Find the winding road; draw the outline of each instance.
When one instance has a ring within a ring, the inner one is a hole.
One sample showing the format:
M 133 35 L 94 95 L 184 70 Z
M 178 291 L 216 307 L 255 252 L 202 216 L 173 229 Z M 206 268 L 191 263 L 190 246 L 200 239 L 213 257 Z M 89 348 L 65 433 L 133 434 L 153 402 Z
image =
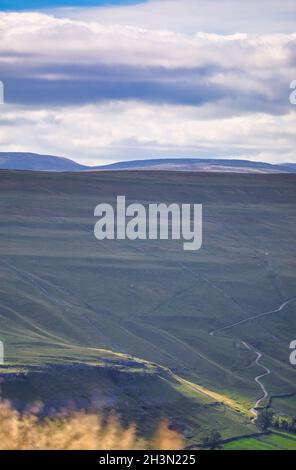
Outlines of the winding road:
M 296 297 L 292 297 L 281 304 L 277 309 L 269 311 L 254 315 L 231 324 L 221 328 L 214 330 L 210 332 L 210 335 L 213 336 L 217 333 L 230 329 L 236 326 L 238 326 L 253 320 L 256 320 L 265 316 L 280 312 L 288 305 L 294 301 L 296 300 Z
M 264 373 L 260 374 L 253 379 L 259 386 L 263 393 L 263 394 L 257 401 L 250 411 L 256 418 L 258 414 L 258 409 L 263 401 L 268 397 L 268 392 L 265 386 L 261 380 L 265 377 L 271 374 L 271 370 L 260 362 L 263 354 L 245 341 L 242 341 L 242 344 L 249 350 L 254 352 L 257 356 L 254 362 L 259 367 L 264 370 Z M 251 316 L 247 318 L 226 326 L 212 331 L 208 334 L 214 336 L 218 333 L 246 323 L 249 321 L 256 320 L 269 315 L 280 312 L 289 304 L 296 300 L 296 297 L 292 297 L 284 302 L 276 309 Z
M 243 345 L 249 350 L 254 352 L 256 354 L 256 358 L 253 363 L 261 368 L 264 372 L 256 376 L 254 380 L 259 386 L 262 391 L 262 396 L 256 401 L 255 405 L 251 408 L 251 412 L 254 416 L 256 418 L 258 414 L 257 410 L 260 406 L 263 401 L 267 399 L 268 395 L 268 392 L 265 386 L 261 380 L 265 377 L 271 374 L 271 370 L 260 362 L 262 358 L 263 353 L 257 350 L 253 346 L 242 340 L 241 340 Z M 288 305 L 296 300 L 296 296 L 295 296 L 283 302 L 278 308 L 261 313 L 250 316 L 241 320 L 225 326 L 221 328 L 213 330 L 209 333 L 211 337 L 214 336 L 218 333 L 225 331 L 253 320 L 257 320 L 273 314 L 281 312 Z M 179 263 L 182 268 L 186 270 L 191 272 L 196 277 L 201 278 L 205 281 L 212 285 L 212 287 L 220 291 L 224 296 L 230 298 L 230 300 L 239 306 L 241 310 L 243 310 L 240 304 L 231 296 L 225 294 L 223 290 L 218 286 L 207 279 L 203 277 L 198 274 L 193 270 L 184 265 L 184 263 Z
M 262 397 L 259 398 L 252 409 L 250 410 L 256 418 L 258 413 L 257 410 L 260 406 L 261 402 L 265 400 L 268 396 L 268 394 L 267 390 L 265 386 L 261 381 L 262 378 L 270 374 L 271 374 L 271 372 L 269 368 L 260 363 L 261 357 L 262 359 L 262 353 L 259 351 L 255 350 L 255 348 L 244 341 L 242 341 L 242 343 L 248 350 L 253 351 L 256 353 L 257 357 L 254 363 L 258 365 L 259 367 L 263 368 L 265 372 L 255 377 L 255 381 L 259 386 L 261 389 L 263 393 Z

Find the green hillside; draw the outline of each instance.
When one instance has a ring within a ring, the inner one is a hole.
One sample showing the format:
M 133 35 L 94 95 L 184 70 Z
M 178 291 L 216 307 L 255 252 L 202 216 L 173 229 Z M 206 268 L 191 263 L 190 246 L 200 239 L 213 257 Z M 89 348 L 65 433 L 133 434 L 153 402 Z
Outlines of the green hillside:
M 294 434 L 276 432 L 272 432 L 272 433 L 262 436 L 251 438 L 243 438 L 238 440 L 232 441 L 224 445 L 224 450 L 296 450 L 296 439 Z
M 156 385 L 159 381 L 157 367 L 169 368 L 173 374 L 235 401 L 246 416 L 248 411 L 263 394 L 254 378 L 263 373 L 262 364 L 272 372 L 262 379 L 269 394 L 296 393 L 295 370 L 289 363 L 289 344 L 296 337 L 295 260 L 292 255 L 295 236 L 296 175 L 248 175 L 130 172 L 60 174 L 0 171 L 0 338 L 5 344 L 5 364 L 20 370 L 47 364 L 98 364 L 104 370 L 109 360 L 116 369 L 128 357 L 147 361 Z M 126 195 L 128 202 L 157 202 L 202 203 L 204 214 L 204 242 L 199 252 L 184 252 L 180 241 L 97 241 L 94 237 L 94 207 L 101 202 L 115 202 L 116 195 Z M 227 432 L 235 429 L 239 414 L 227 407 Z M 218 417 L 226 411 L 224 405 L 210 421 L 212 427 L 224 428 Z M 185 392 L 202 402 L 206 396 L 189 390 Z M 295 401 L 289 400 L 289 414 L 296 414 Z M 177 383 L 170 376 L 169 387 L 175 387 Z M 240 426 L 245 427 L 245 417 L 240 417 Z M 258 350 L 263 356 L 256 362 Z M 6 397 L 12 393 L 8 387 Z

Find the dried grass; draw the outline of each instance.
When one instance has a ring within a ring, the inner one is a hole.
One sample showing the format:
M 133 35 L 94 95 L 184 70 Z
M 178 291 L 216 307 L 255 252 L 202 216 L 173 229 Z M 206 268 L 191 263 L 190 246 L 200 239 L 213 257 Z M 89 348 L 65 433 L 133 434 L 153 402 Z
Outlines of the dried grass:
M 184 448 L 184 443 L 182 437 L 174 431 L 170 430 L 167 421 L 161 422 L 152 440 L 144 439 L 138 436 L 134 425 L 123 427 L 117 417 L 111 415 L 106 421 L 97 413 L 75 412 L 60 414 L 52 418 L 39 419 L 39 409 L 35 408 L 25 413 L 19 413 L 7 402 L 0 402 L 0 450 L 144 450 L 148 449 L 161 450 L 176 450 Z

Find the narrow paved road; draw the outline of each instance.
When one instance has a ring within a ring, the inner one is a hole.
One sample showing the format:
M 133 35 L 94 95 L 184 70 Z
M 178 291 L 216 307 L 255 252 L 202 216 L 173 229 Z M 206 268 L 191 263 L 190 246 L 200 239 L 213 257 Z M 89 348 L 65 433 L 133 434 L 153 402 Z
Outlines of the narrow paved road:
M 248 322 L 252 320 L 254 320 L 276 313 L 280 312 L 288 305 L 296 300 L 296 296 L 282 303 L 277 309 L 269 311 L 254 315 L 239 321 L 226 326 L 212 331 L 210 333 L 211 336 L 213 336 L 217 333 L 227 330 L 240 325 Z
M 270 374 L 271 372 L 269 368 L 260 363 L 261 357 L 262 359 L 262 354 L 261 352 L 256 350 L 255 348 L 244 341 L 242 341 L 242 343 L 248 350 L 253 351 L 256 353 L 257 357 L 254 363 L 261 367 L 265 372 L 255 377 L 255 381 L 259 386 L 262 390 L 263 394 L 257 401 L 251 411 L 254 416 L 257 417 L 258 411 L 257 413 L 257 408 L 259 408 L 262 401 L 263 401 L 268 397 L 268 393 L 266 388 L 262 382 L 261 381 L 262 378 Z
M 261 404 L 268 396 L 268 392 L 265 386 L 261 380 L 265 377 L 271 374 L 271 370 L 267 367 L 263 365 L 260 361 L 262 357 L 262 353 L 246 342 L 242 340 L 242 343 L 248 350 L 253 351 L 257 355 L 256 360 L 253 362 L 265 371 L 261 374 L 255 377 L 254 380 L 259 386 L 263 393 L 263 394 L 257 401 L 252 409 L 250 410 L 255 417 L 257 417 L 258 413 L 257 409 L 259 408 Z M 258 314 L 251 316 L 247 318 L 218 329 L 214 330 L 209 333 L 212 337 L 218 333 L 246 323 L 252 320 L 256 320 L 269 315 L 280 312 L 288 305 L 296 300 L 296 296 L 284 302 L 276 309 Z

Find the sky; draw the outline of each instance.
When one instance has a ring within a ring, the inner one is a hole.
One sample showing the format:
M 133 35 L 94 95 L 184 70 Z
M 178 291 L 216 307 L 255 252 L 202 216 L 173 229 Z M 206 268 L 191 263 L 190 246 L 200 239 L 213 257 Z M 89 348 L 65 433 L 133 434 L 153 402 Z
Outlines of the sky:
M 233 0 L 148 0 L 144 2 L 117 0 L 61 1 L 0 1 L 0 80 L 4 83 L 5 103 L 0 106 L 0 151 L 23 151 L 66 156 L 86 164 L 103 164 L 123 160 L 168 157 L 238 158 L 270 162 L 296 162 L 295 149 L 296 107 L 289 102 L 290 84 L 296 77 L 296 0 L 250 0 L 244 3 Z
M 0 9 L 4 11 L 19 11 L 39 9 L 39 10 L 44 9 L 62 7 L 69 7 L 73 6 L 78 7 L 90 7 L 99 6 L 122 5 L 142 3 L 138 0 L 71 0 L 50 0 L 46 1 L 42 0 L 0 0 Z M 143 3 L 147 0 L 142 0 Z

